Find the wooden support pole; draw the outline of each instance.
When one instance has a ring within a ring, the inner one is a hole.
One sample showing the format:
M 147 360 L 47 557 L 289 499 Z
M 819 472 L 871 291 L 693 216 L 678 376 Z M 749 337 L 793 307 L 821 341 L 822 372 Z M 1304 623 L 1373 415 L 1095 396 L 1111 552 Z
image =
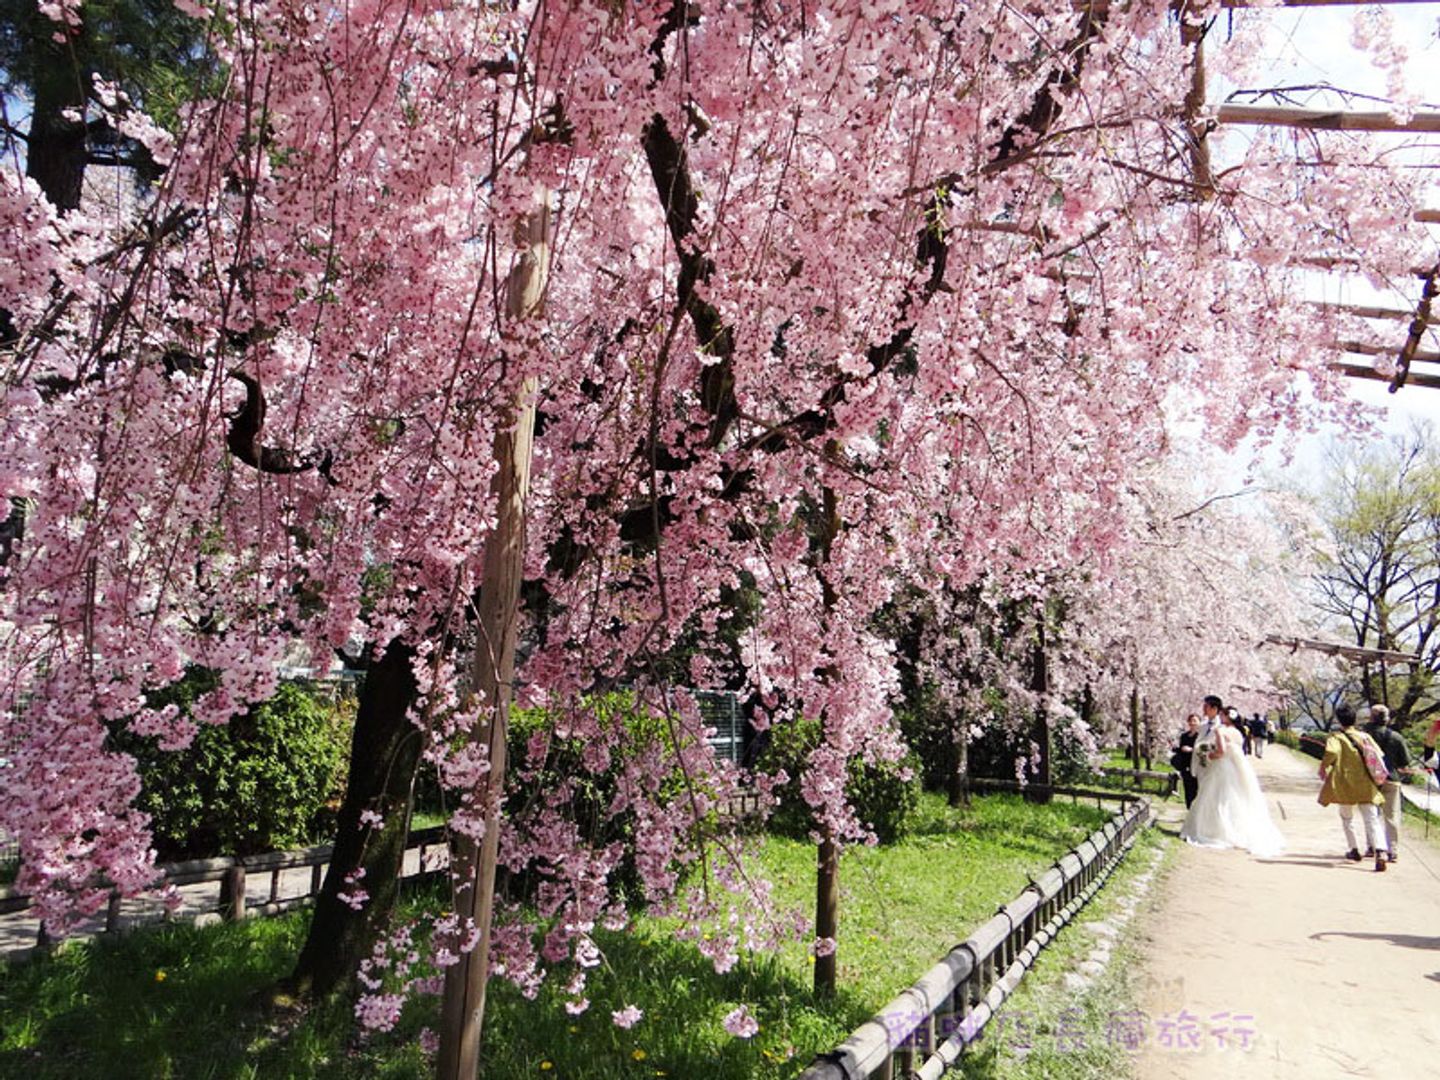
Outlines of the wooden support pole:
M 817 998 L 833 997 L 837 989 L 839 916 L 840 891 L 838 877 L 839 848 L 827 824 L 817 851 L 815 935 L 817 939 L 838 943 L 824 955 L 817 955 L 813 975 L 813 991 Z M 827 623 L 837 606 L 839 598 L 830 578 L 830 561 L 833 544 L 841 527 L 838 499 L 832 487 L 826 484 L 822 492 L 822 518 L 819 528 L 819 550 L 822 602 Z M 821 674 L 826 681 L 837 682 L 841 675 L 839 669 L 827 668 Z M 828 460 L 838 454 L 838 446 L 831 440 L 824 449 Z
M 1201 114 L 1205 107 L 1206 83 L 1203 43 L 1204 29 L 1203 25 L 1189 21 L 1188 12 L 1181 10 L 1181 42 L 1192 48 L 1191 77 L 1184 103 L 1187 132 L 1191 141 L 1190 150 L 1191 170 L 1197 196 L 1202 201 L 1213 198 L 1215 190 L 1209 150 L 1206 138 L 1212 125 L 1208 120 L 1202 120 Z
M 501 803 L 504 791 L 509 710 L 513 696 L 514 666 L 535 413 L 536 380 L 529 378 L 516 387 L 512 427 L 495 432 L 494 453 L 498 466 L 492 485 L 497 520 L 484 549 L 472 684 L 485 706 L 471 737 L 487 746 L 489 768 L 470 794 L 474 810 L 484 814 L 485 828 L 482 840 L 456 834 L 450 869 L 456 888 L 456 913 L 478 933 L 478 944 L 445 971 L 437 1074 L 440 1080 L 472 1080 L 479 1075 L 480 1048 L 489 970 Z M 516 228 L 521 253 L 507 280 L 507 314 L 516 323 L 539 311 L 548 281 L 552 237 L 551 194 L 544 190 L 537 192 L 537 205 Z
M 1418 347 L 1430 320 L 1432 303 L 1437 293 L 1437 277 L 1440 273 L 1440 262 L 1436 263 L 1424 280 L 1421 298 L 1408 330 L 1406 342 L 1402 348 L 1397 362 L 1395 374 L 1389 387 L 1389 392 L 1393 394 L 1406 383 L 1412 361 L 1420 358 L 1422 352 Z

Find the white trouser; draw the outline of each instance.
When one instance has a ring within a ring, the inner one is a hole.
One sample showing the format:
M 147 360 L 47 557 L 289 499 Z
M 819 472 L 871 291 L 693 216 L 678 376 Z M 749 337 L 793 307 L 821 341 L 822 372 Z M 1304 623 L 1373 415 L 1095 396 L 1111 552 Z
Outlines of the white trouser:
M 1382 811 L 1387 841 L 1387 849 L 1392 853 L 1397 850 L 1398 842 L 1399 821 L 1401 816 L 1401 798 L 1399 781 L 1391 780 L 1382 785 L 1380 789 L 1384 799 Z
M 1384 830 L 1382 829 L 1378 807 L 1372 803 L 1363 803 L 1358 806 L 1363 824 L 1367 848 L 1374 848 L 1377 852 L 1388 851 Z M 1353 813 L 1356 808 L 1354 804 L 1339 804 L 1339 813 L 1349 850 L 1358 850 L 1353 824 Z

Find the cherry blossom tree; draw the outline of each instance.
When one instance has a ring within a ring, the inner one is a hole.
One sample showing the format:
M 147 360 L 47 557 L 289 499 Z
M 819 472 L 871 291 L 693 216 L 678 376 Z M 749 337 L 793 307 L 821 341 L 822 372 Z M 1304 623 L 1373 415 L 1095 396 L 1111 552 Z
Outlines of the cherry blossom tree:
M 0 301 L 12 314 L 0 435 L 0 489 L 35 506 L 3 573 L 6 722 L 15 749 L 0 812 L 25 853 L 21 881 L 54 926 L 154 877 L 132 763 L 104 748 L 106 721 L 176 744 L 274 690 L 280 649 L 299 638 L 319 657 L 359 636 L 380 655 L 411 659 L 407 713 L 456 801 L 460 851 L 498 842 L 497 861 L 545 874 L 541 945 L 517 912 L 469 905 L 436 932 L 439 962 L 452 968 L 488 938 L 488 964 L 528 988 L 559 967 L 580 1009 L 597 925 L 625 920 L 608 886 L 622 853 L 586 845 L 562 815 L 563 791 L 523 829 L 497 815 L 506 701 L 545 705 L 602 770 L 623 737 L 591 704 L 595 691 L 628 680 L 668 734 L 623 760 L 616 812 L 632 813 L 646 899 L 690 905 L 696 941 L 722 966 L 766 936 L 763 916 L 728 918 L 719 884 L 765 896 L 709 821 L 741 776 L 709 755 L 695 702 L 656 675 L 674 644 L 712 635 L 742 585 L 762 598 L 736 663 L 694 651 L 693 684 L 742 679 L 762 703 L 755 722 L 821 717 L 825 736 L 803 778 L 820 836 L 835 849 L 866 834 L 842 796 L 848 760 L 897 758 L 894 656 L 871 617 L 920 568 L 957 591 L 991 573 L 1059 573 L 1120 550 L 1130 477 L 1166 445 L 1165 401 L 1189 393 L 1221 444 L 1274 433 L 1341 398 L 1326 364 L 1343 315 L 1306 309 L 1296 263 L 1317 254 L 1402 277 L 1424 249 L 1411 186 L 1362 138 L 1317 136 L 1304 154 L 1276 137 L 1231 146 L 1212 176 L 1191 174 L 1197 141 L 1220 141 L 1184 101 L 1200 20 L 1183 39 L 1170 7 L 861 2 L 809 5 L 364 2 L 358 6 L 180 1 L 211 36 L 225 76 L 167 131 L 124 117 L 165 171 L 134 218 L 54 206 L 12 162 L 0 175 L 5 262 Z M 193 664 L 221 674 L 188 719 L 146 700 Z M 473 1026 L 441 1037 L 453 1076 L 473 1067 L 480 1009 L 472 996 L 457 1008 Z M 378 982 L 364 1018 L 391 1022 L 400 1000 Z M 529 466 L 523 497 L 502 511 L 503 475 Z M 536 261 L 536 207 L 545 207 L 545 275 L 517 273 Z M 55 33 L 73 34 L 82 9 L 59 3 Z M 1244 49 L 1211 60 L 1241 81 Z M 838 930 L 825 928 L 815 951 L 832 956 Z M 489 892 L 483 867 L 459 891 Z M 533 457 L 520 448 L 533 409 Z

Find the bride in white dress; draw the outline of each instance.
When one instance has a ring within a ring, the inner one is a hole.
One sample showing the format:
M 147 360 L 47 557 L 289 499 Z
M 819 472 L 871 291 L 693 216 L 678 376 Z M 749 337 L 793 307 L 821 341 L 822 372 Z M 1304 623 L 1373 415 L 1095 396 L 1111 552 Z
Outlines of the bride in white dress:
M 1187 841 L 1204 846 L 1222 848 L 1243 848 L 1258 856 L 1278 855 L 1285 847 L 1284 838 L 1273 822 L 1252 766 L 1243 753 L 1243 737 L 1227 717 L 1226 722 L 1216 729 L 1209 740 L 1203 739 L 1195 746 L 1195 754 L 1206 754 L 1209 762 L 1201 774 L 1199 791 L 1182 827 L 1181 836 Z

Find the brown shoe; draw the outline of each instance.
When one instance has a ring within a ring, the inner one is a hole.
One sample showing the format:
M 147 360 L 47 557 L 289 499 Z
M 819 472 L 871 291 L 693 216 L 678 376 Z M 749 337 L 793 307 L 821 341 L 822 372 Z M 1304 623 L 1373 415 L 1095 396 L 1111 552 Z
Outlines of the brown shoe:
M 1387 868 L 1387 863 L 1383 855 L 1383 854 L 1376 857 L 1374 868 L 1375 872 L 1384 872 Z

